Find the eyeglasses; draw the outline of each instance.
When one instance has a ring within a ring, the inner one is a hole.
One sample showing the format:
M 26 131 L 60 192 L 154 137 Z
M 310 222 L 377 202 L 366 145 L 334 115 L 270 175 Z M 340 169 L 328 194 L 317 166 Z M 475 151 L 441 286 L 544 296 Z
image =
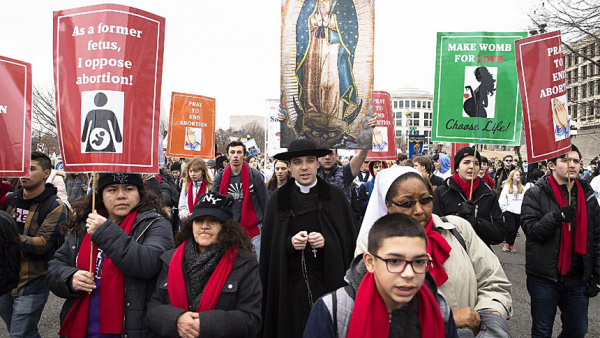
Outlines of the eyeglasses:
M 507 159 L 503 161 L 507 162 L 511 162 L 514 160 L 510 159 Z
M 372 253 L 370 254 L 375 257 L 385 262 L 388 272 L 396 274 L 403 273 L 408 265 L 411 265 L 413 272 L 417 274 L 425 274 L 430 268 L 432 264 L 432 260 L 424 258 L 422 259 L 408 260 L 396 258 L 385 259 Z
M 433 196 L 429 196 L 416 201 L 412 200 L 398 203 L 390 200 L 389 202 L 401 208 L 409 209 L 415 206 L 417 202 L 421 205 L 425 205 L 429 204 L 433 202 Z

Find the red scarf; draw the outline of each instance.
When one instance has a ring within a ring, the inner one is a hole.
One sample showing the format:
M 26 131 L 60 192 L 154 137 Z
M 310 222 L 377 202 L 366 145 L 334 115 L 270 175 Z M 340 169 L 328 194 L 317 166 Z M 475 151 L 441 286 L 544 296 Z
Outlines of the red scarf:
M 193 199 L 193 182 L 194 181 L 190 180 L 188 185 L 187 196 L 188 210 L 191 214 L 192 212 L 194 207 L 197 203 L 200 195 L 204 194 L 205 193 L 206 185 L 205 180 L 202 180 L 201 186 L 196 195 L 195 199 Z
M 482 179 L 491 189 L 494 189 L 495 183 L 493 179 L 489 174 L 487 171 L 486 171 Z
M 360 285 L 355 299 L 355 303 L 350 321 L 347 338 L 385 338 L 389 336 L 389 314 L 385 304 L 381 296 L 377 290 L 373 273 L 367 272 Z M 419 305 L 419 311 L 418 315 L 421 332 L 421 337 L 445 337 L 445 328 L 439 307 L 434 297 L 426 286 L 422 285 L 417 294 Z
M 587 206 L 583 189 L 579 181 L 575 179 L 574 182 L 577 189 L 577 212 L 575 222 L 575 252 L 578 254 L 586 254 L 587 230 Z M 566 275 L 571 267 L 571 260 L 573 251 L 572 244 L 572 235 L 570 225 L 564 221 L 561 228 L 561 236 L 558 268 L 560 275 Z M 562 190 L 555 178 L 551 175 L 548 180 L 550 184 L 553 194 L 560 208 L 566 205 L 567 201 Z
M 214 310 L 222 291 L 226 281 L 230 273 L 238 251 L 237 247 L 230 247 L 220 260 L 208 281 L 202 293 L 197 312 Z M 175 250 L 170 263 L 167 281 L 167 288 L 171 305 L 188 311 L 189 309 L 187 294 L 182 266 L 184 255 L 184 250 L 187 240 Z
M 246 163 L 242 163 L 241 177 L 243 194 L 242 208 L 240 222 L 241 226 L 246 230 L 250 238 L 257 236 L 260 232 L 258 228 L 258 220 L 254 208 L 252 199 L 250 195 L 249 170 Z M 225 168 L 219 188 L 219 192 L 224 195 L 228 195 L 228 190 L 231 173 L 231 164 Z
M 438 232 L 433 229 L 433 218 L 430 218 L 425 228 L 428 240 L 427 243 L 427 253 L 432 257 L 433 263 L 432 268 L 430 271 L 438 286 L 444 284 L 449 278 L 442 265 L 447 260 L 452 249 L 444 237 Z
M 479 184 L 480 180 L 480 179 L 477 175 L 473 182 L 472 189 L 471 188 L 471 181 L 465 181 L 460 178 L 459 174 L 455 172 L 451 178 L 455 181 L 462 191 L 467 198 L 467 200 L 471 200 L 472 198 L 472 194 L 477 188 Z
M 102 267 L 102 282 L 100 290 L 99 301 L 100 334 L 122 334 L 124 314 L 124 301 L 125 279 L 124 275 L 112 261 L 109 257 L 105 257 Z M 86 334 L 88 316 L 91 299 L 91 293 L 84 293 L 77 298 L 68 313 L 61 327 L 59 334 L 66 337 L 73 338 L 84 338 Z M 79 250 L 76 263 L 77 268 L 83 270 L 90 271 L 90 247 L 93 246 L 93 253 L 92 257 L 97 257 L 98 248 L 91 241 L 91 236 L 86 232 Z M 137 215 L 137 210 L 129 213 L 121 223 L 120 226 L 128 236 L 130 233 Z M 96 259 L 92 259 L 92 271 L 96 270 Z

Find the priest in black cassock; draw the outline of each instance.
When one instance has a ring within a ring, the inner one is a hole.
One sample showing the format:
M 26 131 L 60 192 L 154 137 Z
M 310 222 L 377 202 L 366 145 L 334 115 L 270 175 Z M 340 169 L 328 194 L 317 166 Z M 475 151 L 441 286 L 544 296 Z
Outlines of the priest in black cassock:
M 290 168 L 293 178 L 273 193 L 269 201 L 263 223 L 260 268 L 263 291 L 263 337 L 302 337 L 313 303 L 323 295 L 345 285 L 344 276 L 351 263 L 357 234 L 354 215 L 347 199 L 341 190 L 317 177 L 318 158 L 332 153 L 327 149 L 318 149 L 314 141 L 299 139 L 290 143 L 288 151 L 274 156 L 278 160 L 290 161 Z

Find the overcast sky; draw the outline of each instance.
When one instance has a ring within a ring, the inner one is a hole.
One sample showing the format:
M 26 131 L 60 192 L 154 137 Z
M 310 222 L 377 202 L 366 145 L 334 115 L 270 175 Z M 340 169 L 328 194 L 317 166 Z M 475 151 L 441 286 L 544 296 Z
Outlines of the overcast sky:
M 179 1 L 114 1 L 110 2 L 136 7 L 166 18 L 166 30 L 162 90 L 162 105 L 168 108 L 172 91 L 202 95 L 216 98 L 217 127 L 229 127 L 229 115 L 264 115 L 266 110 L 265 100 L 279 98 L 281 0 L 231 0 L 227 1 L 207 0 Z M 377 0 L 375 8 L 375 90 L 392 91 L 402 87 L 416 87 L 433 93 L 436 31 L 528 31 L 531 26 L 526 16 L 531 1 L 509 0 L 474 3 L 462 0 L 413 1 Z M 52 42 L 52 25 L 53 11 L 73 8 L 102 3 L 97 1 L 79 0 L 64 1 L 60 0 L 40 1 L 21 0 L 17 1 L 3 1 L 0 5 L 0 55 L 32 63 L 34 85 L 53 85 Z

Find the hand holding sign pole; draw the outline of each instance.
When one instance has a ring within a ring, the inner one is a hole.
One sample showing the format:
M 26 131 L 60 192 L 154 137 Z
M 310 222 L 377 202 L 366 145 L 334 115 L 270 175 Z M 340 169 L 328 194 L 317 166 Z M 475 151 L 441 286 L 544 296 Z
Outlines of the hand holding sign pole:
M 91 209 L 93 213 L 96 213 L 95 202 L 97 191 L 98 178 L 97 173 L 93 172 L 92 175 L 92 181 L 93 179 L 92 188 L 92 205 Z M 93 274 L 93 260 L 94 246 L 93 241 L 90 246 L 90 259 L 89 272 Z M 90 242 L 91 240 L 91 235 L 90 237 Z

